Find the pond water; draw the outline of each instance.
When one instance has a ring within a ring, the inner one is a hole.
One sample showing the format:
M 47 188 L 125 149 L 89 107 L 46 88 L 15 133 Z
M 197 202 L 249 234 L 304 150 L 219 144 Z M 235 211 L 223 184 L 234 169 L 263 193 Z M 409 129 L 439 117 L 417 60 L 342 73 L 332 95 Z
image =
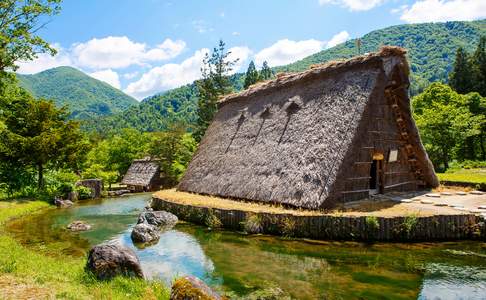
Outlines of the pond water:
M 111 240 L 116 240 L 134 249 L 139 257 L 145 274 L 150 278 L 158 278 L 170 283 L 175 277 L 186 274 L 197 276 L 216 288 L 236 296 L 241 296 L 270 287 L 278 287 L 293 298 L 300 299 L 454 299 L 486 299 L 486 243 L 469 242 L 399 244 L 366 244 L 351 242 L 326 242 L 291 240 L 265 236 L 251 236 L 225 231 L 211 231 L 203 227 L 183 223 L 170 230 L 163 232 L 160 241 L 155 245 L 140 250 L 131 243 L 130 234 L 138 215 L 150 198 L 150 194 L 139 194 L 116 198 L 88 201 L 67 209 L 53 209 L 8 223 L 8 231 L 23 244 L 36 249 L 44 249 L 51 253 L 83 257 L 92 245 Z M 92 231 L 73 233 L 64 228 L 73 220 L 83 220 L 93 225 Z

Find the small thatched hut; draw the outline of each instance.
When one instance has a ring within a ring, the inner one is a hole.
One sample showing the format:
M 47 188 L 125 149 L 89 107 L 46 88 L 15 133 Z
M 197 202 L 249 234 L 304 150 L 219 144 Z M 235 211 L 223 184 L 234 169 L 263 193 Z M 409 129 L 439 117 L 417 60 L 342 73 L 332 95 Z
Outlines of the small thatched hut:
M 128 170 L 123 179 L 121 183 L 127 185 L 127 188 L 135 192 L 159 190 L 161 183 L 159 161 L 148 158 L 138 159 L 134 160 Z
M 433 167 L 422 144 L 415 124 L 412 118 L 408 94 L 409 80 L 409 69 L 404 49 L 396 47 L 384 47 L 380 51 L 344 61 L 334 62 L 316 66 L 304 72 L 279 76 L 274 80 L 256 85 L 238 94 L 230 95 L 221 101 L 219 110 L 208 129 L 179 186 L 179 190 L 226 197 L 287 204 L 299 207 L 314 209 L 329 207 L 339 203 L 365 198 L 374 193 L 385 193 L 391 191 L 410 191 L 425 187 L 436 187 L 438 183 Z

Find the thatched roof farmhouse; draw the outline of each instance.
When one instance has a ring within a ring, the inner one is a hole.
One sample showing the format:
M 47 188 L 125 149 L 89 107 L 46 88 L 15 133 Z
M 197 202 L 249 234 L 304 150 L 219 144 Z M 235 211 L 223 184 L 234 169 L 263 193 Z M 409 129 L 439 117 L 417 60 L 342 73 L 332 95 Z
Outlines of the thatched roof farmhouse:
M 404 49 L 396 47 L 383 47 L 379 52 L 357 57 L 346 61 L 332 62 L 314 67 L 304 72 L 279 76 L 273 80 L 256 85 L 238 94 L 230 95 L 221 101 L 218 113 L 209 127 L 178 188 L 183 191 L 243 199 L 286 204 L 298 207 L 314 209 L 329 207 L 338 203 L 367 198 L 370 194 L 394 191 L 410 191 L 425 187 L 436 187 L 438 183 L 433 167 L 422 144 L 415 124 L 412 118 L 408 94 L 409 80 L 409 69 Z
M 127 172 L 123 178 L 121 183 L 126 185 L 130 190 L 137 191 L 150 191 L 159 189 L 161 184 L 160 175 L 160 169 L 159 165 L 158 160 L 153 160 L 149 158 L 142 159 L 137 159 L 133 161 Z

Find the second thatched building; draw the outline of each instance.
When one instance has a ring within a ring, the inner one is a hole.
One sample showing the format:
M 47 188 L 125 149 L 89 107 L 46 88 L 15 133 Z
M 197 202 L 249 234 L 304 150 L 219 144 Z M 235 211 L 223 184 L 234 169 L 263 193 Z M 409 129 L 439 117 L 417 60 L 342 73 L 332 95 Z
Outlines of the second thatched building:
M 127 172 L 123 178 L 121 183 L 127 186 L 127 188 L 133 192 L 141 192 L 154 191 L 159 189 L 161 185 L 161 175 L 159 163 L 159 160 L 155 160 L 148 158 L 142 159 L 135 159 L 130 166 Z

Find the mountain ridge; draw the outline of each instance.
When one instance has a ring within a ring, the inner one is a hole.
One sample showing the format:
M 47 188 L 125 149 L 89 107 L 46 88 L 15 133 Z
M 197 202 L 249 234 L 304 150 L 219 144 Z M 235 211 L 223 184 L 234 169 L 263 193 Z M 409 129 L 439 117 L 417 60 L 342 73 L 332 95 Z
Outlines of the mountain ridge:
M 53 68 L 31 75 L 17 74 L 17 78 L 21 86 L 38 98 L 52 99 L 57 106 L 67 106 L 71 113 L 71 117 L 77 119 L 87 119 L 95 117 L 106 116 L 121 112 L 134 105 L 138 105 L 138 101 L 119 90 L 104 82 L 92 77 L 77 69 L 69 66 L 62 66 Z

